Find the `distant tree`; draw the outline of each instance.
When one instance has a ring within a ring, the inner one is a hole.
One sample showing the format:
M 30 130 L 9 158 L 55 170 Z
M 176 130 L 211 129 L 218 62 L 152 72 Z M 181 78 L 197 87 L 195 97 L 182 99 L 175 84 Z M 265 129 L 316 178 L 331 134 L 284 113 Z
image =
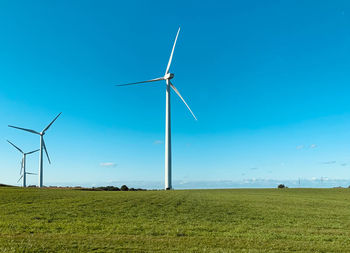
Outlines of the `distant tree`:
M 108 191 L 113 191 L 114 190 L 114 186 L 107 186 L 103 188 L 105 189 L 103 190 Z
M 121 190 L 117 187 L 111 186 L 104 186 L 96 188 L 95 189 L 103 191 L 119 191 Z
M 284 188 L 285 188 L 287 187 L 283 184 L 279 184 L 278 187 L 279 189 Z
M 120 188 L 113 186 L 104 186 L 88 188 L 81 187 L 73 187 L 72 189 L 87 191 L 146 191 L 146 189 L 138 188 L 129 188 L 125 185 L 124 185 Z
M 129 189 L 126 185 L 122 185 L 120 189 L 122 191 L 128 191 Z

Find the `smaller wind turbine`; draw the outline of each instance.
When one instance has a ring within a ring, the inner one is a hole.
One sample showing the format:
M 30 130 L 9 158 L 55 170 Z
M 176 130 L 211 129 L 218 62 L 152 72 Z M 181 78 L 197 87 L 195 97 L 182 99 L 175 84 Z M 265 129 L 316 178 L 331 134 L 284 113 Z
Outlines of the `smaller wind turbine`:
M 20 174 L 21 176 L 17 182 L 18 183 L 23 177 L 23 187 L 26 187 L 26 176 L 27 174 L 32 175 L 37 175 L 34 173 L 26 172 L 26 156 L 28 155 L 36 152 L 40 150 L 39 149 L 29 152 L 24 152 L 18 147 L 14 144 L 8 140 L 6 141 L 10 143 L 10 144 L 20 152 L 21 152 L 23 156 L 21 162 L 21 167 Z M 22 173 L 23 171 L 23 175 Z
M 51 163 L 46 146 L 44 140 L 43 136 L 44 138 L 45 133 L 55 121 L 61 114 L 60 112 L 51 122 L 51 123 L 44 128 L 41 132 L 33 131 L 35 130 L 23 128 L 10 125 L 7 125 L 10 127 L 22 130 L 39 135 L 40 136 L 40 140 L 39 165 L 39 187 L 43 187 L 43 151 L 44 149 L 49 163 L 51 164 Z

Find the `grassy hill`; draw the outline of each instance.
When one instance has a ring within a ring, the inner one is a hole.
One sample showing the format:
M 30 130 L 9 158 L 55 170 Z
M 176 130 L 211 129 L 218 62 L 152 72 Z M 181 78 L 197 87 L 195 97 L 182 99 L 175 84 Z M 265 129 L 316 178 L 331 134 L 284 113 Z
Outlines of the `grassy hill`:
M 122 251 L 177 252 L 295 252 L 350 252 L 350 189 L 258 189 L 158 191 L 122 192 L 100 192 L 57 189 L 25 189 L 10 187 L 0 187 L 0 252 L 118 252 Z

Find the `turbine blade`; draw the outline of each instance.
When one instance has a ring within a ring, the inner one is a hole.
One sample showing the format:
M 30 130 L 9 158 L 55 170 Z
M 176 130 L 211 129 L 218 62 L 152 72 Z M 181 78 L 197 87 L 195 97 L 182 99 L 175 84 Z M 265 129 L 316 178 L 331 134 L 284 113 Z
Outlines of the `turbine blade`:
M 26 174 L 33 175 L 38 175 L 35 173 L 26 172 Z
M 195 119 L 196 121 L 197 119 L 196 117 L 190 108 L 181 95 L 174 85 L 169 81 L 171 87 L 177 94 L 181 99 L 187 107 Z
M 36 134 L 39 134 L 40 136 L 40 133 L 30 129 L 27 129 L 23 128 L 10 125 L 7 125 L 10 127 L 22 130 Z
M 21 166 L 20 175 L 22 175 L 22 173 L 24 165 L 24 159 L 22 158 L 21 162 Z
M 44 138 L 43 141 L 43 147 L 45 151 L 49 164 L 51 164 L 51 163 L 48 153 L 45 143 Z
M 124 84 L 116 85 L 114 86 L 124 86 L 138 84 L 152 82 L 163 80 L 164 80 L 164 77 L 161 77 L 159 78 L 152 79 L 150 80 L 137 82 Z
M 26 155 L 34 153 L 40 150 L 41 149 L 39 149 L 26 153 Z
M 180 31 L 180 27 L 179 27 L 175 40 L 173 46 L 170 57 L 168 63 L 165 74 L 168 74 L 169 72 L 170 67 L 172 60 L 174 51 L 178 36 Z
M 24 152 L 18 147 L 14 144 L 8 140 L 6 141 L 9 143 L 14 147 L 20 152 L 23 154 Z
M 50 129 L 49 128 L 56 120 L 61 114 L 63 112 L 60 112 L 54 119 L 42 132 L 43 134 L 46 130 Z
M 23 175 L 22 175 L 17 182 L 18 183 L 23 177 Z

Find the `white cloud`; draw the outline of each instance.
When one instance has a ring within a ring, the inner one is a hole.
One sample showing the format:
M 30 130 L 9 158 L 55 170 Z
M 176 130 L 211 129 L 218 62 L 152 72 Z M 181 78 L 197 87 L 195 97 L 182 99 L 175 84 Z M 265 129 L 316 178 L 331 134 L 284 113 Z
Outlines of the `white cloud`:
M 154 144 L 159 145 L 159 144 L 163 144 L 163 141 L 161 140 L 156 140 L 155 139 Z
M 305 145 L 307 146 L 303 145 L 298 145 L 297 144 L 296 149 L 299 150 L 306 148 L 307 149 L 308 148 L 313 149 L 317 147 L 317 145 L 316 144 L 312 144 L 310 145 Z
M 99 166 L 104 167 L 115 167 L 118 165 L 116 163 L 112 162 L 104 162 L 99 164 L 101 165 Z
M 335 161 L 325 161 L 327 162 L 323 162 L 323 164 L 335 164 L 337 162 Z

